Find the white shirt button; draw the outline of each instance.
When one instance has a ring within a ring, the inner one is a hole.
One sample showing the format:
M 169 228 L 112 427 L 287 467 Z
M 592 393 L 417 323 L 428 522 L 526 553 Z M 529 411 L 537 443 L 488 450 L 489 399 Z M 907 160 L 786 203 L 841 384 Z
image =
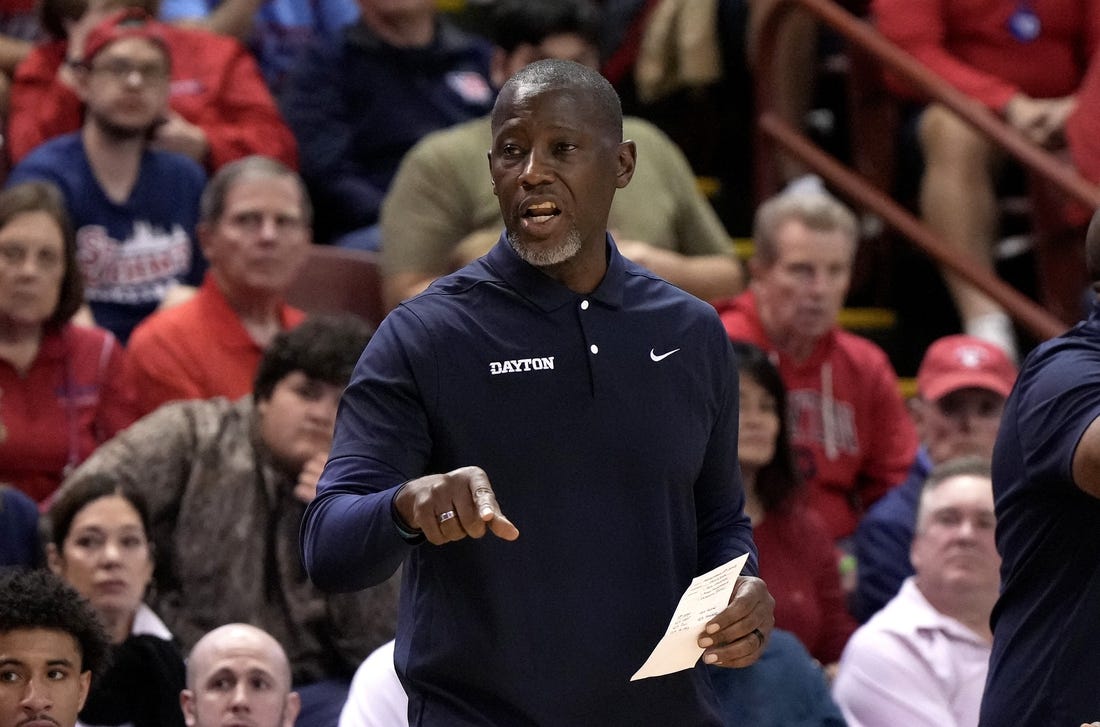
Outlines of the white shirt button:
M 581 310 L 587 310 L 589 307 L 589 300 L 585 300 L 581 302 L 580 306 Z
M 590 350 L 592 354 L 597 354 L 599 350 L 597 345 L 593 344 L 590 346 Z

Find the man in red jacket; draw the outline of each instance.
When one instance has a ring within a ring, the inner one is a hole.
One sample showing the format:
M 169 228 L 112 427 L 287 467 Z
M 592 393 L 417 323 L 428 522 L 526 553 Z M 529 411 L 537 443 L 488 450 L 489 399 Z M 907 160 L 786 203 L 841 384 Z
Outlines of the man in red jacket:
M 917 450 L 917 434 L 899 393 L 896 374 L 885 353 L 875 343 L 840 329 L 836 321 L 849 286 L 857 238 L 855 215 L 824 191 L 787 191 L 764 203 L 757 211 L 754 232 L 755 251 L 750 263 L 750 287 L 745 293 L 716 305 L 730 338 L 760 345 L 776 363 L 788 389 L 791 435 L 800 468 L 808 486 L 809 505 L 821 516 L 835 540 L 852 535 L 862 511 L 904 479 Z
M 168 113 L 153 135 L 154 146 L 190 156 L 212 172 L 228 161 L 254 154 L 268 155 L 295 169 L 297 165 L 297 143 L 280 114 L 251 54 L 238 41 L 201 29 L 166 25 L 161 30 L 170 51 L 172 70 Z M 86 32 L 111 13 L 127 7 L 139 7 L 155 18 L 158 0 L 91 0 L 87 3 L 63 3 L 45 0 L 42 12 L 43 25 L 56 40 L 37 47 L 16 69 L 11 94 L 11 111 L 7 132 L 7 148 L 13 165 L 41 142 L 81 128 L 81 102 L 73 91 L 70 61 L 80 57 Z

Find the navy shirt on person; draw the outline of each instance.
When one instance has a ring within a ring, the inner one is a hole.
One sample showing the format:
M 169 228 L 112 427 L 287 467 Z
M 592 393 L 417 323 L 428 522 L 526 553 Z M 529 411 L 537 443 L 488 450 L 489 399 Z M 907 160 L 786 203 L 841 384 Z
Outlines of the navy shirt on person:
M 1096 618 L 1100 595 L 1100 558 L 1097 547 L 1100 530 L 1100 501 L 1075 486 L 1072 476 L 1072 458 L 1083 432 L 1100 414 L 1100 303 L 1094 303 L 1090 317 L 1063 335 L 1039 346 L 1025 361 L 1005 408 L 993 458 L 993 480 L 997 520 L 996 537 L 1002 560 L 1000 597 L 991 616 L 994 639 L 980 722 L 981 727 L 1048 727 L 1052 725 L 1075 725 L 1100 719 L 1100 694 L 1093 677 L 1100 669 L 1100 619 Z
M 196 239 L 200 197 L 207 178 L 202 167 L 186 156 L 149 148 L 143 153 L 136 181 L 128 198 L 122 203 L 111 200 L 101 186 L 89 162 L 80 131 L 52 139 L 35 148 L 12 170 L 7 182 L 8 186 L 31 180 L 45 180 L 57 185 L 63 194 L 76 235 L 78 261 L 84 276 L 85 294 L 97 324 L 112 332 L 124 344 L 135 326 L 158 306 L 168 290 L 177 283 L 200 284 L 206 264 Z
M 323 588 L 356 589 L 381 580 L 405 562 L 395 662 L 410 699 L 411 724 L 429 725 L 721 724 L 716 698 L 703 666 L 662 677 L 629 681 L 662 635 L 680 597 L 693 577 L 748 551 L 747 576 L 757 572 L 749 522 L 744 515 L 737 456 L 737 384 L 732 349 L 713 308 L 623 258 L 608 238 L 608 271 L 596 291 L 580 296 L 521 260 L 503 239 L 483 258 L 435 284 L 388 315 L 364 353 L 341 405 L 331 457 L 303 524 L 303 552 L 311 578 Z M 520 531 L 518 540 L 468 539 L 442 546 L 409 544 L 398 531 L 390 508 L 397 487 L 408 479 L 469 465 L 481 466 L 488 475 L 503 511 Z
M 299 145 L 302 174 L 308 185 L 315 210 L 318 241 L 324 242 L 376 223 L 383 198 L 405 154 L 426 134 L 487 114 L 492 107 L 495 95 L 488 81 L 492 44 L 439 18 L 433 41 L 426 47 L 396 47 L 384 41 L 361 21 L 345 27 L 339 43 L 320 37 L 307 47 L 287 76 L 279 98 L 280 108 Z
M 37 566 L 41 560 L 41 550 L 39 546 L 38 519 L 38 510 L 35 501 L 21 491 L 0 482 L 0 567 L 19 566 L 31 568 Z M 0 437 L 4 436 L 0 423 Z
M 861 519 L 853 538 L 853 546 L 857 564 L 857 586 L 851 600 L 852 615 L 862 624 L 886 605 L 898 592 L 905 579 L 914 574 L 910 553 L 921 492 L 932 466 L 926 447 L 921 446 L 905 480 L 875 503 Z

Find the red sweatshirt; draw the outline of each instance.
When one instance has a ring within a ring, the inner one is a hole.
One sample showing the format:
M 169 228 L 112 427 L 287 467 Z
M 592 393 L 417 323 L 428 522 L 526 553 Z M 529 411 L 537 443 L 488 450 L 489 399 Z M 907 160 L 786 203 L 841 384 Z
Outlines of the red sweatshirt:
M 790 631 L 796 635 L 813 657 L 823 664 L 837 663 L 848 639 L 856 628 L 856 623 L 848 613 L 837 567 L 837 554 L 825 528 L 816 514 L 798 504 L 768 513 L 754 529 L 753 537 L 759 553 L 760 572 L 776 602 L 774 615 L 776 627 Z
M 762 327 L 753 292 L 749 291 L 718 305 L 719 314 L 731 339 L 751 342 L 768 352 L 787 386 L 792 445 L 808 488 L 808 507 L 819 515 L 834 540 L 852 535 L 863 511 L 905 478 L 917 452 L 918 436 L 899 392 L 897 376 L 885 353 L 874 343 L 836 327 L 823 337 L 807 360 L 798 363 L 775 348 Z
M 43 335 L 38 353 L 29 370 L 22 375 L 5 361 L 0 360 L 0 480 L 10 483 L 41 503 L 57 489 L 66 468 L 77 465 L 90 455 L 97 446 L 131 423 L 136 413 L 131 389 L 125 376 L 124 351 L 111 334 L 101 328 L 86 328 L 69 324 L 60 330 Z
M 1072 94 L 1077 90 L 1100 35 L 1100 3 L 1093 0 L 925 0 L 874 0 L 871 6 L 876 26 L 883 35 L 959 89 L 999 113 L 1012 96 L 1020 92 L 1036 98 L 1052 98 Z M 1039 20 L 1041 26 L 1036 38 L 1025 42 L 1015 37 L 1009 28 L 1009 19 L 1022 8 L 1029 8 Z M 915 95 L 902 82 L 890 79 L 892 84 L 904 95 Z
M 169 104 L 172 109 L 205 132 L 210 149 L 206 167 L 211 172 L 227 162 L 253 154 L 267 154 L 297 169 L 297 148 L 295 139 L 283 120 L 252 56 L 239 41 L 204 30 L 169 25 L 163 28 L 173 60 Z M 58 78 L 58 70 L 66 58 L 67 41 L 55 41 L 38 47 L 17 67 L 11 91 L 11 113 L 8 123 L 7 146 L 12 164 L 18 162 L 32 149 L 48 139 L 78 130 L 82 122 L 82 104 L 72 89 Z

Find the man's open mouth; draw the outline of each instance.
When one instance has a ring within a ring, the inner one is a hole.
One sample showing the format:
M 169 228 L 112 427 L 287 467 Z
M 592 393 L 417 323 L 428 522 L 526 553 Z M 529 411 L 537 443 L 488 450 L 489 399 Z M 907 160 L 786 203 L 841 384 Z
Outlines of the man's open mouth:
M 561 214 L 561 210 L 552 202 L 541 202 L 530 206 L 525 209 L 522 215 L 525 218 L 537 223 L 541 223 L 546 222 Z

